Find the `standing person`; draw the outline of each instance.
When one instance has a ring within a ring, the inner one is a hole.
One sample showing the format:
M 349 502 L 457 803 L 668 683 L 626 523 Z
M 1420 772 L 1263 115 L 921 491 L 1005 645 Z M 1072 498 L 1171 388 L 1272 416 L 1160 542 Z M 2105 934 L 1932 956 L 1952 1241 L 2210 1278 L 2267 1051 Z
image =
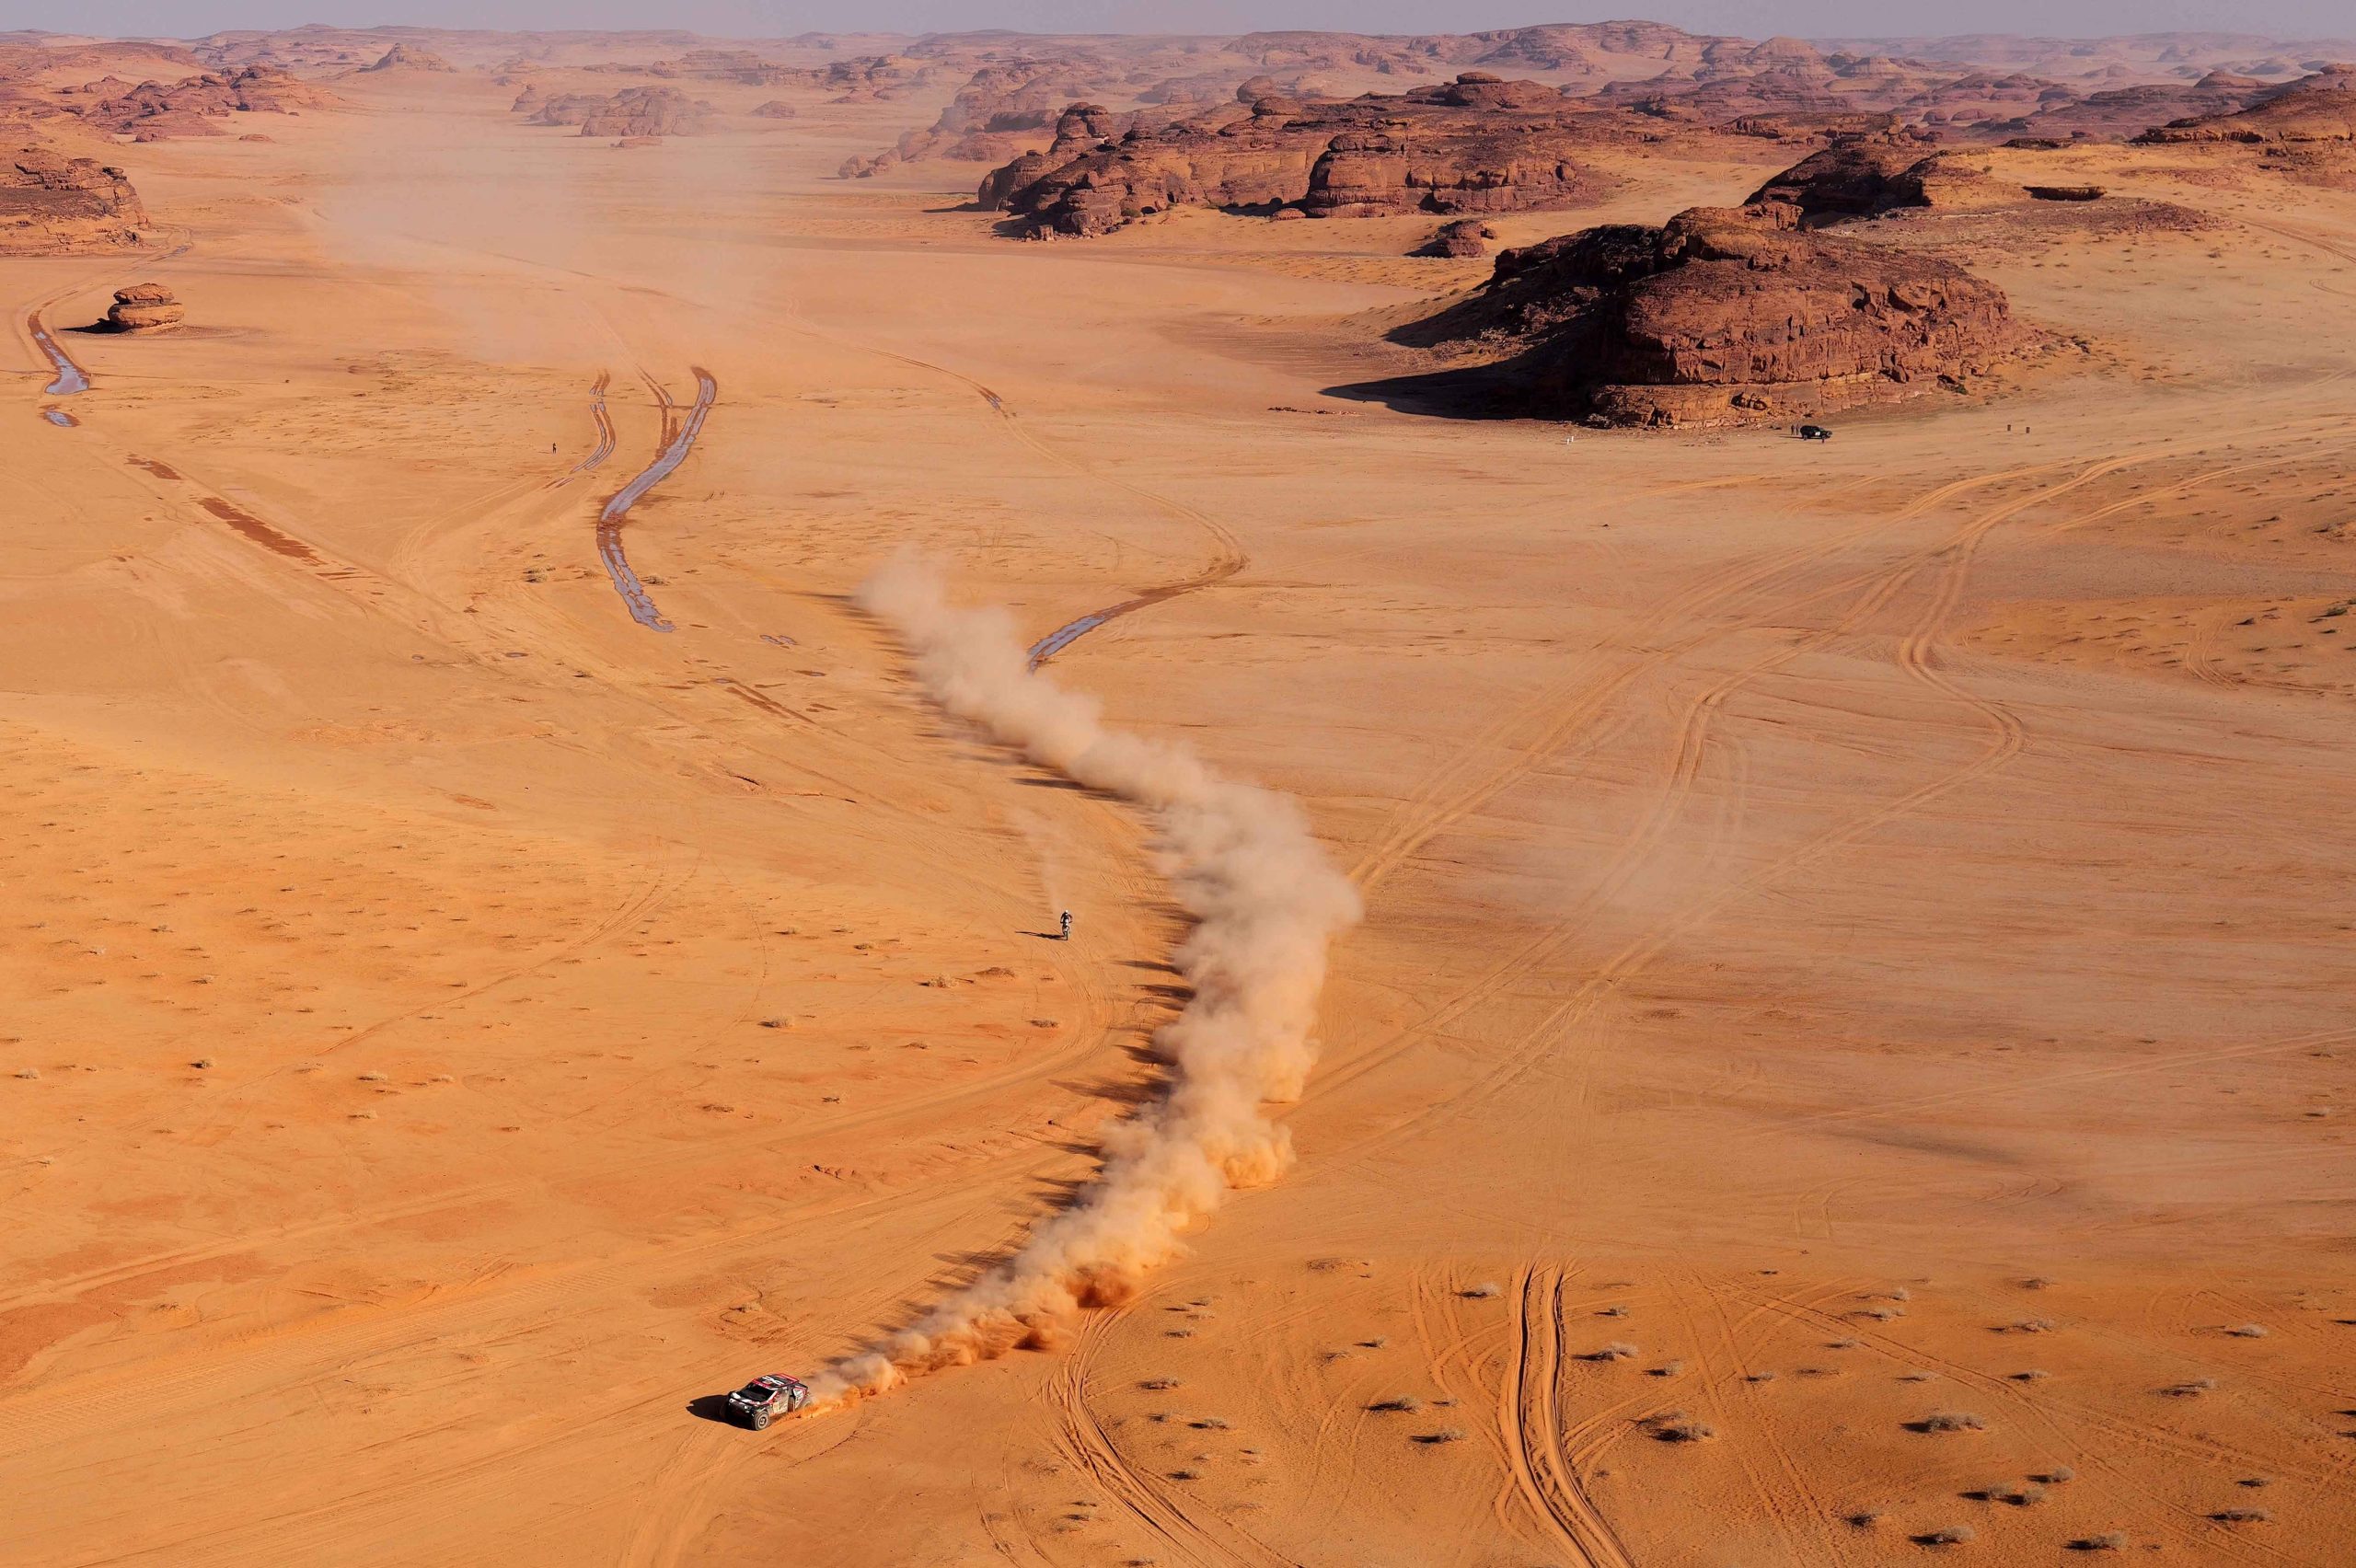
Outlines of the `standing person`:
M 1060 940 L 1068 941 L 1071 934 L 1073 920 L 1072 913 L 1067 909 L 1060 913 Z

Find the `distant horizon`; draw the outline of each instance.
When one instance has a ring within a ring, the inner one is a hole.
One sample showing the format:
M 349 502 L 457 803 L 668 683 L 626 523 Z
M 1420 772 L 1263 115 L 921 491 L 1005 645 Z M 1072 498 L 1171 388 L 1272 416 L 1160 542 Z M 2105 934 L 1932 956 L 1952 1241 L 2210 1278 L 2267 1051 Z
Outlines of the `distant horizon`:
M 1002 33 L 1012 36 L 1223 37 L 1265 31 L 1313 31 L 1395 37 L 1496 31 L 1537 26 L 1654 21 L 1698 34 L 1750 38 L 1790 37 L 1831 44 L 2009 38 L 2062 42 L 2204 34 L 2283 44 L 2350 42 L 2356 30 L 2341 0 L 2291 0 L 2269 10 L 2264 28 L 2249 26 L 2246 6 L 2216 0 L 1988 0 L 1969 28 L 1955 28 L 1952 8 L 1914 0 L 1692 0 L 1634 12 L 1620 4 L 1532 11 L 1525 6 L 1443 9 L 1405 0 L 1351 5 L 1334 0 L 1207 1 L 1189 6 L 1172 0 L 890 0 L 857 10 L 788 0 L 665 0 L 659 21 L 640 0 L 418 0 L 387 17 L 386 6 L 345 0 L 95 0 L 66 26 L 52 0 L 0 0 L 0 31 L 88 37 L 191 40 L 226 32 L 286 32 L 305 27 L 461 33 L 689 33 L 713 38 L 760 40 L 819 33 L 915 38 Z

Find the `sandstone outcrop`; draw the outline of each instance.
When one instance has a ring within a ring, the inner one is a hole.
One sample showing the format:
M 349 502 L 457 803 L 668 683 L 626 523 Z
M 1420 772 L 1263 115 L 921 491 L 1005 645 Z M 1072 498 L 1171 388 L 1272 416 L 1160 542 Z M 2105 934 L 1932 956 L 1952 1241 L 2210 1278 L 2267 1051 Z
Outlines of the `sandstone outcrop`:
M 690 50 L 677 59 L 658 60 L 646 66 L 647 73 L 659 78 L 681 78 L 731 82 L 751 86 L 780 86 L 793 81 L 803 74 L 799 70 L 769 61 L 749 49 L 705 49 Z
M 1151 131 L 1134 125 L 1118 138 L 1084 145 L 1079 139 L 1105 115 L 1098 106 L 1074 105 L 1058 121 L 1056 147 L 994 170 L 976 193 L 984 207 L 1010 209 L 1031 233 L 1096 236 L 1178 204 L 1253 209 L 1292 204 L 1311 216 L 1501 212 L 1571 205 L 1602 190 L 1605 182 L 1573 155 L 1605 133 L 1595 117 L 1545 85 L 1467 73 L 1452 81 L 1396 95 L 1305 103 L 1284 98 L 1261 98 L 1242 113 L 1227 108 Z
M 116 291 L 105 322 L 113 330 L 126 332 L 147 332 L 166 330 L 181 326 L 186 311 L 173 291 L 161 283 L 146 282 Z
M 1477 259 L 1488 255 L 1488 243 L 1497 237 L 1495 230 L 1476 218 L 1462 218 L 1442 224 L 1418 253 L 1425 256 L 1455 259 Z
M 1985 133 L 2023 135 L 2058 140 L 2125 140 L 2153 128 L 2174 121 L 2237 112 L 2281 93 L 2284 86 L 2245 75 L 2214 71 L 2191 83 L 2146 83 L 2099 91 L 2042 106 L 2037 112 L 2014 119 L 1986 121 L 1978 128 Z
M 2148 130 L 2134 139 L 2141 144 L 2221 143 L 2296 144 L 2356 143 L 2356 65 L 2333 65 L 2296 81 L 2266 100 L 2235 112 L 2187 119 Z
M 641 137 L 699 133 L 709 129 L 715 108 L 710 103 L 690 98 L 680 88 L 666 86 L 628 87 L 606 98 L 592 94 L 567 94 L 545 98 L 532 120 L 535 124 L 577 126 L 583 136 Z
M 139 245 L 148 220 L 123 169 L 87 158 L 68 158 L 29 147 L 0 158 L 0 255 L 69 255 L 131 248 Z
M 435 53 L 403 43 L 396 43 L 372 63 L 361 68 L 365 73 L 405 71 L 429 73 L 448 73 L 456 70 L 446 60 Z
M 977 190 L 977 202 L 987 210 L 997 211 L 1008 206 L 1016 193 L 1091 150 L 1103 146 L 1122 134 L 1124 122 L 1102 106 L 1091 103 L 1075 103 L 1066 108 L 1056 121 L 1052 144 L 1046 151 L 1027 153 L 987 175 Z
M 1655 426 L 1737 422 L 1783 417 L 1962 383 L 2030 346 L 2036 336 L 2014 322 L 2003 292 L 1953 264 L 1800 226 L 1794 208 L 1689 209 L 1660 227 L 1609 225 L 1501 253 L 1483 292 L 1394 338 L 1498 356 L 1474 376 L 1487 399 L 1514 412 Z
M 794 105 L 780 99 L 772 99 L 760 104 L 748 112 L 756 118 L 782 120 L 795 118 L 798 112 Z
M 335 103 L 334 96 L 278 68 L 256 64 L 227 75 L 204 74 L 167 83 L 151 80 L 125 88 L 118 82 L 92 83 L 87 89 L 95 99 L 76 110 L 85 123 L 102 132 L 132 135 L 141 141 L 223 133 L 211 121 L 240 113 L 296 113 L 301 109 Z
M 1886 134 L 1841 139 L 1768 179 L 1745 200 L 1750 204 L 1783 203 L 1797 209 L 1803 223 L 1811 225 L 1869 216 L 1896 206 L 1921 204 L 1921 190 L 1911 173 L 1932 155 L 1933 147 L 1928 136 L 1901 129 Z

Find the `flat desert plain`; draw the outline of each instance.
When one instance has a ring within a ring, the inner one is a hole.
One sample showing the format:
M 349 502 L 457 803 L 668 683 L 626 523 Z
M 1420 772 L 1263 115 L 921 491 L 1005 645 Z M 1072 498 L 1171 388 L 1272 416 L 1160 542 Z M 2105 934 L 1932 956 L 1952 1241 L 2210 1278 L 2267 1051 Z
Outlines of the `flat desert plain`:
M 249 140 L 143 144 L 133 172 L 165 244 L 140 256 L 9 260 L 0 541 L 0 1557 L 11 1563 L 1688 1564 L 2356 1562 L 2356 836 L 2349 813 L 2356 742 L 2356 194 L 2240 176 L 2231 149 L 2065 149 L 2070 173 L 2213 216 L 2200 232 L 1991 239 L 1971 265 L 2070 351 L 2004 383 L 1839 417 L 1834 440 L 1441 417 L 1344 390 L 1400 369 L 1380 327 L 1486 277 L 1486 262 L 1406 258 L 1427 223 L 1286 223 L 1187 209 L 1094 241 L 1016 245 L 971 206 L 972 164 L 832 178 L 911 119 L 870 102 L 638 148 L 521 123 L 480 76 L 382 75 Z M 1032 642 L 1099 613 L 1043 665 L 1114 726 L 1292 796 L 1365 913 L 1334 944 L 1284 1175 L 1233 1195 L 1136 1295 L 1019 1350 L 755 1433 L 722 1420 L 721 1396 L 758 1372 L 815 1377 L 1004 1260 L 1099 1172 L 1107 1133 L 1161 1097 L 1188 929 L 1155 814 L 1034 763 L 941 708 L 857 587 L 905 548 Z M 1776 166 L 1619 154 L 1603 206 L 1495 220 L 1507 243 L 1741 198 Z M 80 333 L 131 281 L 174 289 L 189 322 L 162 337 Z M 91 382 L 63 395 L 36 323 Z

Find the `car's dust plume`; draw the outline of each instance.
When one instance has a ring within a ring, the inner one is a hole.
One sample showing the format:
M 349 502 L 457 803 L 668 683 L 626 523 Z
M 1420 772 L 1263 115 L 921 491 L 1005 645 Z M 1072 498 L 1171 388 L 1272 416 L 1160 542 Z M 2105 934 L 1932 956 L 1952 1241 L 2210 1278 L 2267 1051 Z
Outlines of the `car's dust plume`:
M 1172 1255 L 1187 1225 L 1215 1210 L 1229 1189 L 1272 1181 L 1290 1163 L 1290 1140 L 1264 1107 L 1298 1097 L 1314 1055 L 1310 1035 L 1331 940 L 1360 913 L 1353 886 L 1329 863 L 1291 797 L 1219 777 L 1188 750 L 1104 729 L 1095 701 L 1030 671 L 1011 618 L 1001 610 L 952 607 L 933 569 L 904 556 L 862 584 L 858 602 L 898 633 L 927 691 L 949 712 L 1072 780 L 1124 797 L 1154 812 L 1174 890 L 1197 924 L 1173 956 L 1193 995 L 1156 1039 L 1172 1065 L 1167 1099 L 1110 1132 L 1103 1170 L 1070 1207 L 1044 1222 L 1014 1257 L 865 1351 L 842 1359 L 813 1379 L 812 1409 L 884 1390 L 912 1375 L 1048 1343 L 1074 1311 L 1126 1299 L 1143 1273 Z

